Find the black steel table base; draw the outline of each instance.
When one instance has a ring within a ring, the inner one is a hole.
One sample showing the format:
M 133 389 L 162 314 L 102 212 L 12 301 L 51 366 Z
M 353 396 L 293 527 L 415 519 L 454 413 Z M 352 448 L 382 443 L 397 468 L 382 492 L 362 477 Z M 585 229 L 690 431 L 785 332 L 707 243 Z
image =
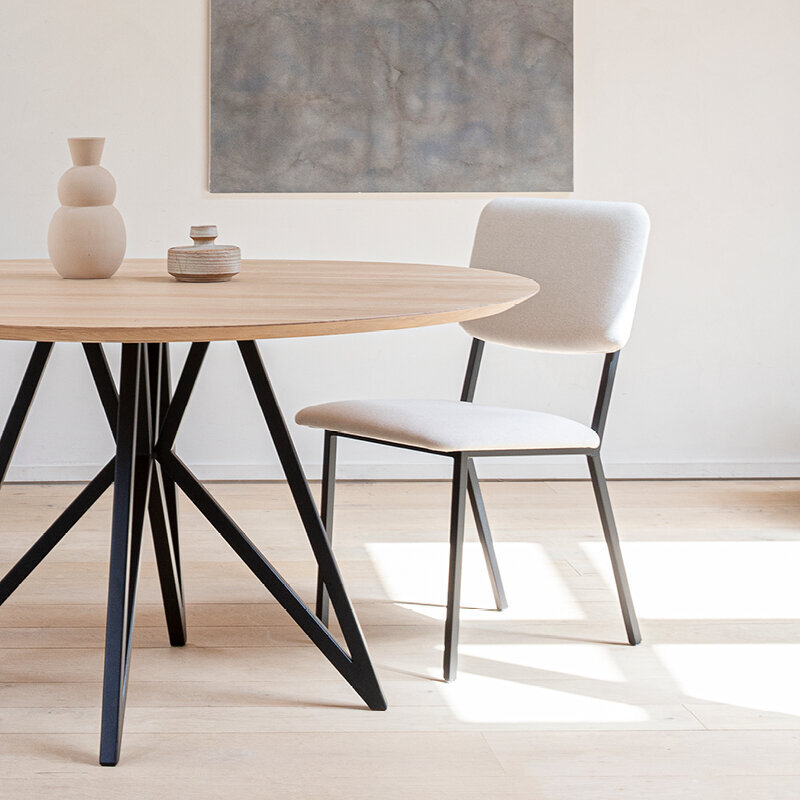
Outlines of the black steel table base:
M 0 581 L 0 605 L 6 600 L 110 486 L 114 485 L 101 728 L 100 764 L 115 765 L 119 759 L 134 624 L 136 595 L 145 518 L 149 519 L 170 644 L 179 647 L 187 641 L 179 546 L 178 508 L 176 487 L 180 488 L 370 708 L 381 711 L 387 708 L 360 627 L 346 592 L 325 531 L 255 341 L 237 343 L 250 380 L 290 488 L 347 648 L 342 647 L 323 624 L 174 452 L 174 442 L 209 345 L 205 342 L 192 344 L 174 393 L 170 389 L 169 357 L 167 344 L 123 344 L 119 387 L 118 391 L 100 343 L 83 344 L 90 371 L 117 446 L 115 455 L 48 528 Z M 52 350 L 52 343 L 36 343 L 0 440 L 0 478 L 2 482 Z

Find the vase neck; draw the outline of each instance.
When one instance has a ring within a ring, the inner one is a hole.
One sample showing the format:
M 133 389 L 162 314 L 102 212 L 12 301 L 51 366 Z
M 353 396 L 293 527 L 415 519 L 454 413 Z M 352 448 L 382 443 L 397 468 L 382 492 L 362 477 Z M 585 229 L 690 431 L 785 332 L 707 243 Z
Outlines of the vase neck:
M 76 166 L 86 166 L 99 165 L 104 147 L 105 138 L 101 137 L 74 137 L 68 139 L 68 143 L 73 163 Z

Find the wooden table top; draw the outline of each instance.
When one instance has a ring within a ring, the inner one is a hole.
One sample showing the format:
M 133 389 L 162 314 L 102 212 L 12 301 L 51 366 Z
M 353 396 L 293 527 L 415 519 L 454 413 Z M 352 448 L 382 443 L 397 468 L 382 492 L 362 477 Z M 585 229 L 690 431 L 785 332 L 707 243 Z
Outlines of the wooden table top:
M 0 261 L 0 339 L 33 341 L 112 342 L 156 342 L 266 339 L 399 329 L 470 320 L 499 313 L 536 294 L 539 288 L 534 281 L 517 275 L 477 269 L 413 264 L 322 261 L 243 261 L 241 273 L 228 283 L 180 283 L 166 273 L 166 260 L 125 260 L 116 275 L 106 280 L 66 280 L 59 277 L 47 260 Z

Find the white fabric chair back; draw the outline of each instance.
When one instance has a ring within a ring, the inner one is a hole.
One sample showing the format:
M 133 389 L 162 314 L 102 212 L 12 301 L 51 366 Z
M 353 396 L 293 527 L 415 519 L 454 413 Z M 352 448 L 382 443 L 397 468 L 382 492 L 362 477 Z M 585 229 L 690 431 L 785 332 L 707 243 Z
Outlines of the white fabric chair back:
M 536 296 L 501 314 L 461 324 L 468 334 L 486 341 L 542 351 L 577 353 L 609 353 L 623 348 L 630 335 L 649 231 L 649 217 L 642 206 L 632 203 L 514 198 L 492 200 L 483 210 L 478 225 L 470 263 L 472 267 L 515 273 L 534 278 L 542 288 Z

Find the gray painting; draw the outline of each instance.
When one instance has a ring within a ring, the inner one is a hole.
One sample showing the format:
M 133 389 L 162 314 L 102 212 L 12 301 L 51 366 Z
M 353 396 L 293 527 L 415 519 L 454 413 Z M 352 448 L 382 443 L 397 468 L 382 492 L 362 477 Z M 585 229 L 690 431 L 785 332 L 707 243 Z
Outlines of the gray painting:
M 572 190 L 572 0 L 211 0 L 210 184 L 212 192 L 400 192 L 561 191 Z

